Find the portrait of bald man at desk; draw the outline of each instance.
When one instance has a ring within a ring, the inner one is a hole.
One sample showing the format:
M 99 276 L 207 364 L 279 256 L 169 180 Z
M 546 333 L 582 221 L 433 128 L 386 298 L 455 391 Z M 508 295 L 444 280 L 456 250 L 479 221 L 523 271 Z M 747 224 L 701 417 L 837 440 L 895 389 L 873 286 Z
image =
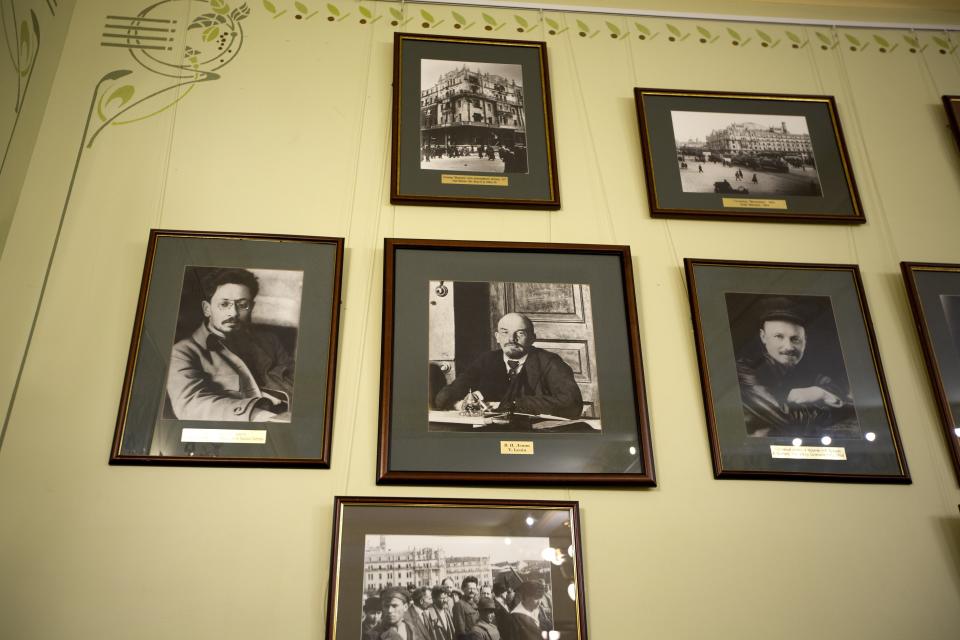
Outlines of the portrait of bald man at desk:
M 438 410 L 461 410 L 464 402 L 471 403 L 473 392 L 479 392 L 485 404 L 498 403 L 497 411 L 568 418 L 580 418 L 583 407 L 582 395 L 570 366 L 557 354 L 535 347 L 536 334 L 533 322 L 522 313 L 508 313 L 499 319 L 494 338 L 499 348 L 482 354 L 450 383 L 437 393 L 434 403 Z

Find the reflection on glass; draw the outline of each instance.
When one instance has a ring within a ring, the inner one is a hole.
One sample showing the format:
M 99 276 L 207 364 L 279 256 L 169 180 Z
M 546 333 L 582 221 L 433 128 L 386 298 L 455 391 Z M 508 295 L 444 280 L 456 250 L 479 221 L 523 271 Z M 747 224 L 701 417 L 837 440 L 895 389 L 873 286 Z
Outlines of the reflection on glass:
M 954 430 L 954 434 L 958 437 L 960 437 L 960 428 L 955 428 Z M 871 435 L 873 434 L 869 434 L 867 435 Z
M 568 586 L 568 587 L 567 591 L 568 595 L 572 601 L 576 601 L 576 589 L 574 583 L 571 582 Z
M 866 441 L 873 442 L 876 440 L 876 434 L 873 432 L 869 432 L 865 434 Z
M 632 446 L 630 447 L 629 448 L 629 453 L 632 455 L 636 455 L 637 451 L 636 447 Z
M 829 436 L 823 436 L 821 439 L 822 444 L 826 446 L 826 445 L 830 445 L 832 442 L 832 438 Z
M 574 557 L 574 549 L 573 545 L 570 545 L 568 548 L 568 554 L 571 558 Z
M 507 545 L 508 545 L 512 544 L 512 540 L 509 538 L 505 538 L 504 540 L 504 544 Z
M 535 524 L 535 520 L 532 516 L 528 516 L 525 521 L 527 525 L 531 527 Z
M 792 445 L 798 447 L 802 445 L 802 439 L 798 437 L 792 440 Z

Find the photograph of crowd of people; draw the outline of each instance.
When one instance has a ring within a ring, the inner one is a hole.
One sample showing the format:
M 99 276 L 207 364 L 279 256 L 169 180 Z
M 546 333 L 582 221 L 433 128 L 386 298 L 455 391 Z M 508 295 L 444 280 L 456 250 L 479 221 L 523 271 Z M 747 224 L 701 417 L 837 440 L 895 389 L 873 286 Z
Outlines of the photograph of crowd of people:
M 548 538 L 385 534 L 365 536 L 362 606 L 363 614 L 358 637 L 362 640 L 537 640 L 560 637 L 553 629 L 553 594 L 550 558 L 556 557 Z
M 163 414 L 165 418 L 183 420 L 262 422 L 291 422 L 297 335 L 299 325 L 303 282 L 303 271 L 226 267 L 186 266 L 184 272 L 175 339 L 170 358 Z
M 711 193 L 756 196 L 822 196 L 822 191 L 806 117 L 790 115 L 742 114 L 692 111 L 671 111 L 678 168 L 683 193 Z
M 796 295 L 775 295 L 727 292 L 725 296 L 735 356 L 746 431 L 749 436 L 815 438 L 825 445 L 824 438 L 855 437 L 861 432 L 830 298 L 826 296 Z
M 421 59 L 420 138 L 421 169 L 431 170 L 510 174 L 528 172 L 522 66 L 515 64 L 428 59 Z

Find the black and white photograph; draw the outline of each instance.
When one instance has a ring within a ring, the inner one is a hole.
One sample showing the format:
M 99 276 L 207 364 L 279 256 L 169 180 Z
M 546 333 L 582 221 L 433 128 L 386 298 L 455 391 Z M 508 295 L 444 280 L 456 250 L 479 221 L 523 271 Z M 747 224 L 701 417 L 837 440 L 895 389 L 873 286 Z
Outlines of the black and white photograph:
M 939 411 L 940 421 L 958 484 L 960 482 L 960 263 L 932 263 L 902 262 L 901 267 L 933 395 Z
M 826 446 L 843 437 L 859 437 L 860 429 L 830 298 L 823 296 L 774 295 L 727 292 L 725 297 L 735 355 L 746 433 L 754 437 L 793 437 L 798 446 L 809 438 Z
M 290 422 L 293 405 L 296 342 L 303 286 L 303 271 L 187 266 L 184 273 L 175 343 L 171 352 L 164 417 L 181 420 L 263 422 Z
M 910 478 L 857 265 L 758 262 L 684 258 L 709 439 L 715 478 L 744 479 L 910 483 Z
M 823 95 L 773 94 L 638 88 L 634 90 L 651 217 L 665 217 L 792 222 L 858 224 L 865 220 L 834 97 Z
M 545 433 L 581 432 L 597 433 L 601 432 L 596 350 L 590 288 L 588 284 L 517 282 L 479 282 L 431 280 L 428 284 L 429 312 L 429 431 L 499 432 L 530 431 Z
M 680 111 L 671 111 L 677 155 L 677 162 L 683 191 L 689 193 L 717 193 L 767 197 L 786 196 L 822 196 L 806 117 L 801 116 Z
M 553 128 L 546 42 L 479 38 L 427 33 L 395 33 L 394 38 L 394 61 L 391 154 L 391 204 L 556 209 L 560 207 L 558 171 Z
M 110 459 L 110 464 L 134 464 L 328 467 L 331 448 L 340 292 L 343 267 L 343 239 L 322 237 L 169 230 L 151 229 Z
M 421 168 L 427 170 L 506 174 L 526 174 L 528 169 L 522 65 L 516 64 L 429 59 L 421 59 L 421 126 L 420 130 Z
M 490 536 L 366 534 L 364 547 L 361 640 L 380 640 L 392 632 L 407 639 L 440 640 L 540 639 L 554 630 L 552 568 L 563 563 L 549 538 L 529 536 Z

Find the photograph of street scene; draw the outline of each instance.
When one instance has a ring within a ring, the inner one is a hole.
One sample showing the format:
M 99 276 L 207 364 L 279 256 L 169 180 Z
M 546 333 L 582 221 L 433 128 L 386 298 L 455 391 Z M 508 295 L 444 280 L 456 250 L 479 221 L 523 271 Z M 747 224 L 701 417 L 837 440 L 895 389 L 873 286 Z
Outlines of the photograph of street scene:
M 528 173 L 524 102 L 521 65 L 495 63 L 424 59 L 421 63 L 420 149 L 421 169 L 487 173 Z
M 563 550 L 553 549 L 546 537 L 526 537 L 399 535 L 366 535 L 364 550 L 363 593 L 363 615 L 359 637 L 363 640 L 394 638 L 437 640 L 482 640 L 490 638 L 542 638 L 554 629 L 551 565 L 566 560 Z
M 781 197 L 788 196 L 823 196 L 806 119 L 802 116 L 673 111 L 672 118 L 682 190 L 687 193 L 713 193 L 746 196 Z

